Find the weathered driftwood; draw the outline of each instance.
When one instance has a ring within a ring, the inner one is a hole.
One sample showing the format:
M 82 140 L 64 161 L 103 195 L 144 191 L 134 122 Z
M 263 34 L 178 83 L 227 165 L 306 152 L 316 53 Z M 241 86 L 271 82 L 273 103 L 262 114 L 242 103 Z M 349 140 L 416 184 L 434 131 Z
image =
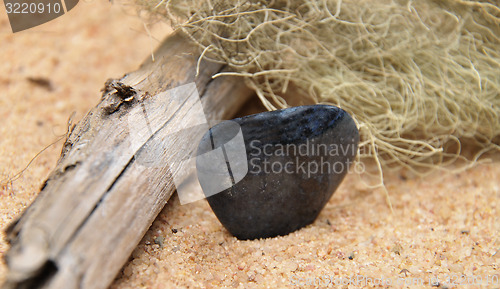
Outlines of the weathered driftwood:
M 198 57 L 197 50 L 180 35 L 176 34 L 168 38 L 155 53 L 156 61 L 147 60 L 138 71 L 126 75 L 118 81 L 107 81 L 101 102 L 81 121 L 73 129 L 66 141 L 58 164 L 43 186 L 37 199 L 7 231 L 7 237 L 11 247 L 6 256 L 9 273 L 5 288 L 107 288 L 112 281 L 174 191 L 172 177 L 177 171 L 175 155 L 178 148 L 191 141 L 189 134 L 183 134 L 179 137 L 168 137 L 172 132 L 196 122 L 192 116 L 192 104 L 176 98 L 175 94 L 165 97 L 164 91 L 195 81 L 208 119 L 222 119 L 231 117 L 251 94 L 240 79 L 228 77 L 212 79 L 212 75 L 224 69 L 223 65 L 201 61 L 199 75 L 195 77 Z M 130 133 L 134 134 L 134 117 L 140 118 L 147 108 L 148 128 L 156 137 L 165 139 L 160 149 L 166 162 L 164 166 L 146 166 L 137 162 L 137 155 L 147 153 L 144 148 L 159 144 L 151 142 L 151 134 L 139 134 L 130 142 Z

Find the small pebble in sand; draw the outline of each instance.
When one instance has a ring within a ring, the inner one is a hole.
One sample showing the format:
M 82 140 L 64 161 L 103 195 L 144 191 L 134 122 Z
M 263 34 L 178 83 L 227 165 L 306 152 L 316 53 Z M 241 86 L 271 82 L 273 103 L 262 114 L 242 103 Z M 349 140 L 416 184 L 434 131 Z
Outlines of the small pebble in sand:
M 224 151 L 225 163 L 222 169 L 216 165 L 216 160 L 210 161 L 197 157 L 198 178 L 211 207 L 222 224 L 235 236 L 240 239 L 253 239 L 285 235 L 312 223 L 328 201 L 347 173 L 357 152 L 359 137 L 357 128 L 352 118 L 343 110 L 337 107 L 326 105 L 315 105 L 288 108 L 281 110 L 256 114 L 221 123 L 213 127 L 201 140 L 198 150 L 199 156 L 218 149 Z M 241 156 L 234 160 L 235 148 L 226 145 L 232 141 L 236 140 L 240 131 L 244 144 L 243 154 L 246 147 L 246 159 L 241 160 Z M 222 192 L 211 195 L 206 192 L 222 183 L 230 184 Z M 247 173 L 239 177 L 237 166 L 248 168 Z

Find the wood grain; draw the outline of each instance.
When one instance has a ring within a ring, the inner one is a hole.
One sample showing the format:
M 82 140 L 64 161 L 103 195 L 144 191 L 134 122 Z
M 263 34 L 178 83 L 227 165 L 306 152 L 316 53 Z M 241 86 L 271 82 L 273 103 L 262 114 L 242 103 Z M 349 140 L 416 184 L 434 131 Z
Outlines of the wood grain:
M 174 134 L 179 130 L 198 123 L 192 103 L 174 93 L 169 93 L 173 88 L 192 89 L 188 84 L 194 82 L 199 93 L 205 114 L 209 120 L 232 117 L 252 93 L 240 79 L 232 77 L 211 78 L 214 74 L 226 68 L 219 64 L 201 61 L 199 75 L 195 76 L 199 52 L 181 34 L 174 34 L 165 41 L 155 53 L 156 62 L 149 59 L 136 71 L 126 75 L 121 80 L 111 80 L 106 83 L 101 101 L 88 115 L 73 128 L 64 145 L 57 166 L 44 184 L 37 199 L 7 231 L 7 237 L 11 247 L 5 257 L 9 272 L 8 279 L 2 288 L 107 288 L 112 281 L 167 201 L 175 190 L 172 179 L 178 172 L 179 149 L 195 139 L 188 134 Z M 163 161 L 165 166 L 148 166 L 141 162 L 141 157 Z M 140 128 L 144 115 L 147 110 L 147 127 Z

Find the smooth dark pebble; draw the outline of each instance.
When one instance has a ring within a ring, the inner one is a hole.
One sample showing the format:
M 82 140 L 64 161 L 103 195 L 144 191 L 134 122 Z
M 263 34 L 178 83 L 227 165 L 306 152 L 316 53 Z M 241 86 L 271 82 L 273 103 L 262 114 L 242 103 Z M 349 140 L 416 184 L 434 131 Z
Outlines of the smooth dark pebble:
M 247 158 L 248 172 L 241 180 L 236 182 L 231 178 L 232 186 L 217 194 L 206 197 L 208 202 L 219 220 L 230 233 L 240 239 L 251 239 L 272 237 L 287 234 L 312 223 L 317 217 L 347 173 L 357 152 L 359 137 L 357 127 L 348 113 L 338 107 L 325 105 L 295 107 L 269 112 L 264 112 L 232 120 L 241 126 Z M 224 122 L 215 126 L 202 137 L 198 150 L 198 156 L 225 144 L 215 141 L 213 137 L 226 133 Z M 206 173 L 210 174 L 214 165 L 200 163 L 197 158 L 197 168 L 201 186 L 207 195 Z M 205 174 L 205 184 L 199 176 Z M 289 146 L 282 156 L 283 147 Z M 315 164 L 320 166 L 314 171 Z M 227 165 L 233 165 L 229 159 Z

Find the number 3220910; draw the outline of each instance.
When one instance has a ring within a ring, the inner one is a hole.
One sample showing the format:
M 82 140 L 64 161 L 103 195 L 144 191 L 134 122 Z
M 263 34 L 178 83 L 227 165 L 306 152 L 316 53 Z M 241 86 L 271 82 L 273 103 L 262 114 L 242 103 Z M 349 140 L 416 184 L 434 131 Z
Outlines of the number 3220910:
M 8 14 L 40 14 L 47 13 L 45 14 L 55 13 L 57 14 L 61 12 L 62 8 L 60 3 L 45 3 L 47 4 L 41 3 L 6 3 L 5 6 Z

